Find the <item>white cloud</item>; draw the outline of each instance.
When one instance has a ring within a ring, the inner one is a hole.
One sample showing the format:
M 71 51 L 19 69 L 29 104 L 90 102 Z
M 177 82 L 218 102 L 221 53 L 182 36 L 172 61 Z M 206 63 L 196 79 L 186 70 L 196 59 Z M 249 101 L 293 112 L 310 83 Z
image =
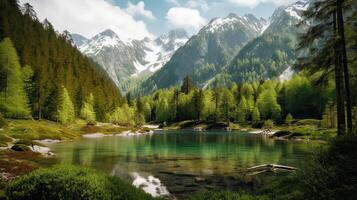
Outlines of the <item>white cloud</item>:
M 209 10 L 210 8 L 209 4 L 206 1 L 202 0 L 190 0 L 185 4 L 188 6 L 186 7 L 199 9 L 205 12 Z
M 175 6 L 179 6 L 181 4 L 177 1 L 179 0 L 166 0 L 166 2 Z
M 123 9 L 104 0 L 20 0 L 21 3 L 29 2 L 34 8 L 38 14 L 38 16 L 42 21 L 45 17 L 53 24 L 56 29 L 60 31 L 67 30 L 73 33 L 79 33 L 89 38 L 102 31 L 109 28 L 116 32 L 121 39 L 133 38 L 134 39 L 141 39 L 145 37 L 152 37 L 152 34 L 148 31 L 145 23 L 141 21 L 137 21 Z
M 128 2 L 128 6 L 126 10 L 130 15 L 135 16 L 142 16 L 152 20 L 155 19 L 155 18 L 152 12 L 148 10 L 145 10 L 145 3 L 143 1 L 139 1 L 137 5 L 135 5 L 130 2 Z
M 238 6 L 246 7 L 250 7 L 253 8 L 261 3 L 272 3 L 276 5 L 286 5 L 295 1 L 296 0 L 230 0 L 228 1 Z
M 177 28 L 184 28 L 197 30 L 206 24 L 206 20 L 201 16 L 199 11 L 195 9 L 180 7 L 172 7 L 167 13 L 166 18 L 171 24 Z

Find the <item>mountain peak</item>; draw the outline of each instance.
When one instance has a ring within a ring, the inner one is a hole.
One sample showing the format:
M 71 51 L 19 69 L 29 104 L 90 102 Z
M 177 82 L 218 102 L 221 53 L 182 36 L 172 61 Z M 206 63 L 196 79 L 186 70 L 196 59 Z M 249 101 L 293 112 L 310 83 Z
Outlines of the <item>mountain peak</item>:
M 239 16 L 238 15 L 234 13 L 230 13 L 226 18 L 239 18 Z
M 189 37 L 187 32 L 185 31 L 187 30 L 181 29 L 174 29 L 170 31 L 169 30 L 168 37 L 171 38 L 187 38 Z
M 118 37 L 116 33 L 112 30 L 111 29 L 107 29 L 102 32 L 97 35 L 104 36 L 108 36 L 114 38 L 114 37 Z

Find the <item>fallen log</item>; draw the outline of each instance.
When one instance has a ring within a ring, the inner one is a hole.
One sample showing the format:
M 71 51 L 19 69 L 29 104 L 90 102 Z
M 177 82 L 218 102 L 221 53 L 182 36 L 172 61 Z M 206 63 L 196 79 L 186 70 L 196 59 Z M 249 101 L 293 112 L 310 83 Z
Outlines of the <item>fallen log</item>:
M 261 164 L 263 165 L 259 165 L 251 167 L 246 169 L 247 171 L 251 171 L 266 170 L 274 171 L 277 170 L 285 170 L 294 171 L 298 169 L 298 168 L 290 166 L 274 164 Z

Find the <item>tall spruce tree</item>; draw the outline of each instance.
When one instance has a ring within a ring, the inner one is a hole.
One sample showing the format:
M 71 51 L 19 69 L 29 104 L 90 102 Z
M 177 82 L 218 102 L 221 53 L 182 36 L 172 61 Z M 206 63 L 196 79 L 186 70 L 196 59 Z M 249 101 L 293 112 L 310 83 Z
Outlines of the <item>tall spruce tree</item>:
M 93 122 L 96 121 L 96 115 L 94 109 L 94 98 L 92 93 L 90 93 L 90 94 L 83 103 L 80 113 L 81 118 L 89 122 Z
M 183 80 L 183 82 L 181 88 L 181 92 L 185 93 L 187 95 L 194 87 L 194 86 L 191 76 L 187 75 Z
M 299 37 L 298 50 L 309 49 L 307 56 L 300 58 L 297 67 L 301 69 L 306 69 L 314 73 L 319 71 L 323 71 L 320 80 L 326 79 L 330 73 L 334 71 L 335 75 L 336 95 L 338 122 L 338 134 L 340 135 L 345 133 L 346 125 L 345 116 L 345 112 L 347 112 L 347 119 L 348 131 L 352 133 L 351 99 L 349 78 L 348 63 L 346 53 L 346 49 L 344 31 L 344 24 L 343 13 L 350 9 L 353 1 L 348 0 L 344 1 L 338 0 L 327 0 L 323 1 L 312 1 L 307 11 L 303 13 L 304 20 L 299 25 L 309 24 L 309 27 L 305 34 L 303 34 Z M 347 107 L 345 109 L 345 102 Z
M 72 123 L 75 119 L 75 112 L 73 104 L 66 88 L 62 86 L 61 91 L 59 96 L 57 112 L 58 116 L 58 121 L 63 124 L 67 124 Z
M 25 88 L 24 77 L 28 75 L 22 73 L 18 57 L 15 49 L 10 39 L 6 37 L 0 44 L 0 75 L 1 79 L 0 86 L 0 110 L 4 115 L 5 117 L 16 118 L 30 118 L 30 110 L 28 104 L 28 99 Z

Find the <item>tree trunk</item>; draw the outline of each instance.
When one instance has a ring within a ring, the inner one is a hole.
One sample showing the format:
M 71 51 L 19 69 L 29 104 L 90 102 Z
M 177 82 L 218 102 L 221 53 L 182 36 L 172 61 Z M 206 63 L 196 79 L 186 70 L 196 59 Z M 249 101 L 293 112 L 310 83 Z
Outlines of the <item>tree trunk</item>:
M 341 58 L 338 46 L 338 44 L 335 44 L 334 52 L 335 56 L 335 76 L 336 92 L 337 112 L 337 131 L 338 135 L 343 135 L 345 132 L 345 128 L 346 124 L 345 123 L 345 113 L 344 100 L 343 89 L 344 91 L 343 84 L 343 73 L 341 67 Z M 336 13 L 334 13 L 333 16 L 333 21 L 335 37 L 336 35 L 337 30 L 336 17 Z
M 349 74 L 348 63 L 346 49 L 344 30 L 343 10 L 342 9 L 342 0 L 337 0 L 337 23 L 339 39 L 339 52 L 341 56 L 342 57 L 341 62 L 343 68 L 344 78 L 346 103 L 347 123 L 348 134 L 352 134 L 353 125 L 352 124 L 352 117 L 351 96 L 350 87 Z

